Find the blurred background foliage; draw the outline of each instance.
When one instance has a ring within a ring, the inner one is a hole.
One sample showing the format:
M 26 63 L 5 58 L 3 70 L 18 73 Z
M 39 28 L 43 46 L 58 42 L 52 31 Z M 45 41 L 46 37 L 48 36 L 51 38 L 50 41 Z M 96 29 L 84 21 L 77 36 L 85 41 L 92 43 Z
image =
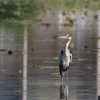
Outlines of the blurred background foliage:
M 42 13 L 48 13 L 51 11 L 49 10 L 56 9 L 66 9 L 70 12 L 75 13 L 77 9 L 78 10 L 84 9 L 86 10 L 87 8 L 87 10 L 91 9 L 95 10 L 100 9 L 100 0 L 0 0 L 0 20 L 7 21 L 17 21 L 15 22 L 20 21 L 20 22 L 23 21 L 28 23 L 32 23 L 35 19 L 36 21 L 36 15 Z M 87 15 L 88 12 L 87 11 L 83 14 Z M 39 20 L 38 18 L 37 20 Z M 64 13 L 63 14 L 64 16 Z

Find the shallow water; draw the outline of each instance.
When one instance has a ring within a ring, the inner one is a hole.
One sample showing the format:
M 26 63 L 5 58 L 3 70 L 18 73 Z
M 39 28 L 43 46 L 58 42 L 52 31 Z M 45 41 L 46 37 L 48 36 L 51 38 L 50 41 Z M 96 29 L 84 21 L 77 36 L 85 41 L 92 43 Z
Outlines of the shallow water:
M 85 20 L 82 20 L 83 14 L 82 17 L 79 13 L 79 12 L 75 15 L 73 16 L 76 18 L 76 22 L 75 22 L 73 27 L 59 25 L 55 25 L 56 22 L 56 24 L 63 23 L 63 16 L 61 16 L 60 12 L 56 12 L 56 15 L 48 14 L 43 18 L 42 19 L 42 23 L 52 23 L 52 25 L 48 26 L 43 25 L 35 23 L 36 24 L 32 26 L 28 26 L 27 30 L 26 31 L 28 34 L 27 47 L 28 45 L 27 59 L 24 59 L 26 52 L 24 48 L 24 44 L 23 40 L 25 36 L 24 31 L 25 27 L 23 26 L 4 25 L 0 25 L 0 96 L 0 100 L 23 100 L 23 85 L 27 85 L 26 91 L 24 91 L 27 95 L 25 96 L 26 100 L 60 100 L 60 95 L 61 79 L 59 73 L 58 60 L 60 52 L 63 48 L 66 42 L 66 41 L 58 39 L 58 37 L 66 34 L 73 33 L 72 38 L 72 42 L 75 46 L 74 48 L 70 46 L 71 49 L 73 53 L 73 61 L 70 66 L 68 74 L 68 80 L 67 82 L 67 77 L 64 77 L 63 81 L 64 79 L 63 85 L 67 86 L 69 87 L 69 91 L 68 100 L 96 100 L 98 95 L 99 95 L 98 90 L 97 92 L 99 86 L 97 83 L 98 76 L 97 71 L 98 67 L 97 65 L 98 61 L 97 58 L 98 52 L 96 51 L 98 47 L 98 43 L 97 45 L 98 40 L 96 39 L 91 39 L 91 37 L 97 37 L 99 33 L 98 26 L 98 22 L 89 17 L 94 15 L 91 13 L 87 16 Z M 27 63 L 27 78 L 23 76 L 23 72 L 25 67 L 23 64 L 23 58 Z M 8 50 L 13 52 L 12 54 L 8 54 Z M 57 17 L 60 17 L 60 20 L 58 21 Z M 87 22 L 88 18 L 91 21 Z M 25 84 L 23 82 L 24 80 Z M 90 26 L 93 25 L 92 27 Z

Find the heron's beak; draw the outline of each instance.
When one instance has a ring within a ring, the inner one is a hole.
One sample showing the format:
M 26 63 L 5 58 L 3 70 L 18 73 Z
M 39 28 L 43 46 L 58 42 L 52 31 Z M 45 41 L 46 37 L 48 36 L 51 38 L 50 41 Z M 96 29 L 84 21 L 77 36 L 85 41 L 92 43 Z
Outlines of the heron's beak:
M 62 37 L 58 37 L 61 38 L 66 39 L 66 36 L 60 36 Z

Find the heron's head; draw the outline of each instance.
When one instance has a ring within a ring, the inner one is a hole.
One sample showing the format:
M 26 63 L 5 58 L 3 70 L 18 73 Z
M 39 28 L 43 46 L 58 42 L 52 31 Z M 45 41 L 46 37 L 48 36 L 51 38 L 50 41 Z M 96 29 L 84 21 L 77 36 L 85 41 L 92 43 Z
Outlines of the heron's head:
M 63 36 L 59 37 L 59 38 L 66 39 L 71 39 L 71 35 L 70 34 Z

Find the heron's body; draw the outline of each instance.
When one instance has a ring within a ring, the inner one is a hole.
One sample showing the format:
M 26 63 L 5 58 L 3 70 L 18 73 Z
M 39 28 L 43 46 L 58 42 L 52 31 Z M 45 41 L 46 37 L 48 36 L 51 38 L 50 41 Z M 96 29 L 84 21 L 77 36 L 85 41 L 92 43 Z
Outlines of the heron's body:
M 69 44 L 71 40 L 71 39 L 72 38 L 67 36 L 68 41 L 65 46 L 65 47 L 61 52 L 59 60 L 59 68 L 61 77 L 64 76 L 69 67 L 69 64 L 72 60 L 72 56 L 71 52 L 68 48 Z

